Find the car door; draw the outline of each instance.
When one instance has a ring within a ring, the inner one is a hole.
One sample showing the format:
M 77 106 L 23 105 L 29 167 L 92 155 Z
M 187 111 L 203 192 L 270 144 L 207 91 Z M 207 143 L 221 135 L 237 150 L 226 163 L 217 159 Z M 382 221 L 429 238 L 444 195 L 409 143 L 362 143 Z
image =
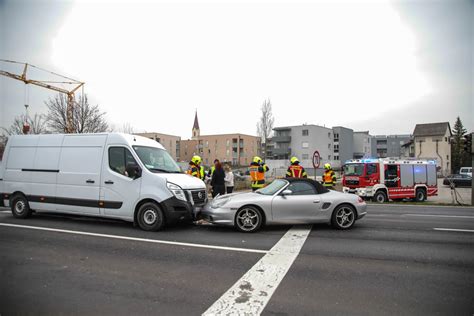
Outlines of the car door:
M 134 207 L 140 195 L 141 181 L 141 172 L 136 160 L 129 149 L 123 146 L 109 146 L 106 151 L 104 162 L 102 167 L 101 188 L 101 215 L 124 218 L 133 218 Z
M 296 181 L 291 183 L 285 190 L 289 190 L 293 193 L 289 195 L 284 195 L 281 193 L 273 198 L 272 203 L 272 216 L 275 221 L 284 222 L 305 222 L 315 220 L 321 210 L 321 199 L 313 185 L 304 181 Z

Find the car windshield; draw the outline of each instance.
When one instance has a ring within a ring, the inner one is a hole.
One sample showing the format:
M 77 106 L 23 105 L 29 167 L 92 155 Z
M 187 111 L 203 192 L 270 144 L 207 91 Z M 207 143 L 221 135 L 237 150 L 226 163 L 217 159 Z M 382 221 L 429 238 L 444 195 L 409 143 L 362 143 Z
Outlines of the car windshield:
M 176 173 L 181 173 L 181 169 L 169 154 L 166 150 L 154 147 L 137 146 L 133 146 L 133 148 L 137 154 L 140 160 L 147 169 L 153 172 Z
M 344 175 L 347 176 L 360 176 L 363 174 L 364 170 L 364 164 L 348 164 L 344 166 Z
M 276 180 L 275 180 L 267 186 L 256 191 L 257 193 L 265 195 L 273 195 L 287 185 L 289 183 L 285 180 L 282 180 L 278 179 Z

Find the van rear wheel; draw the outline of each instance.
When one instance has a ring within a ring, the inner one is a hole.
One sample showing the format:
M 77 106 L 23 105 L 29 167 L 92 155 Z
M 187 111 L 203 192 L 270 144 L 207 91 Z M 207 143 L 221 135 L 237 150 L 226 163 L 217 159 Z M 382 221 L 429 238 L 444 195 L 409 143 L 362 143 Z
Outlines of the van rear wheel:
M 12 198 L 11 203 L 11 207 L 12 213 L 14 217 L 19 218 L 25 219 L 31 215 L 31 209 L 30 209 L 28 201 L 25 196 L 21 195 L 17 195 Z
M 138 211 L 137 218 L 138 224 L 140 228 L 146 231 L 157 231 L 163 229 L 165 225 L 165 221 L 163 213 L 160 207 L 155 203 L 150 202 L 145 204 L 141 205 Z

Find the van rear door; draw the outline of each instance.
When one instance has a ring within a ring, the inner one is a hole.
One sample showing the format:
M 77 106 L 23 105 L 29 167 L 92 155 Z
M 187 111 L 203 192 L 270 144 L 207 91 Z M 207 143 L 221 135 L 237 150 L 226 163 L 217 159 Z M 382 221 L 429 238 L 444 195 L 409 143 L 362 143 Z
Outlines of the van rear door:
M 101 167 L 106 135 L 66 135 L 63 144 L 60 156 L 59 170 L 57 184 L 57 193 L 56 202 L 58 211 L 62 211 L 86 214 L 99 214 L 100 180 L 100 171 Z

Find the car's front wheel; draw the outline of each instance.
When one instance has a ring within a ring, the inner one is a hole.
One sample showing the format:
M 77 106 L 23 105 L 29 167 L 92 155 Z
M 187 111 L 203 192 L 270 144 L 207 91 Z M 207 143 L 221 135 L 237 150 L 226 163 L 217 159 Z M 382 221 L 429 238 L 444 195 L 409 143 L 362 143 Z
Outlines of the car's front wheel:
M 331 223 L 333 227 L 338 229 L 342 229 L 342 230 L 351 228 L 354 224 L 356 219 L 356 212 L 354 208 L 352 206 L 348 205 L 339 205 L 334 211 L 332 215 L 331 222 Z
M 162 229 L 165 225 L 165 219 L 162 211 L 160 207 L 154 203 L 151 202 L 142 204 L 138 211 L 137 218 L 138 224 L 140 228 L 146 231 L 157 231 Z
M 245 206 L 237 211 L 235 219 L 235 225 L 238 230 L 244 232 L 256 232 L 261 226 L 263 222 L 263 217 L 260 211 L 256 208 L 252 206 Z

